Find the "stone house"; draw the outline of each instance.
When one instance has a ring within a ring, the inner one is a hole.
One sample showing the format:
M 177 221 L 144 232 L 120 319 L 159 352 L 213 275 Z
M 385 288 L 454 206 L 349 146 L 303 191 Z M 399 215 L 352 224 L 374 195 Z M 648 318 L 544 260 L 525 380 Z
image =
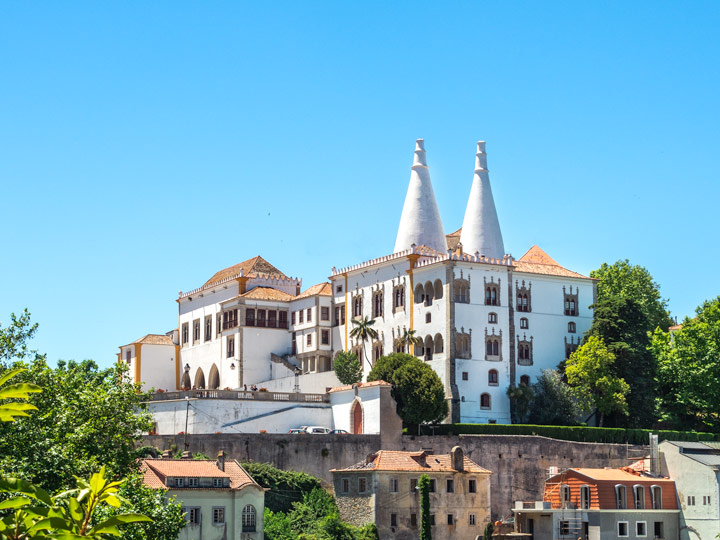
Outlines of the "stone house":
M 432 535 L 435 540 L 456 539 L 474 539 L 481 534 L 490 518 L 490 472 L 463 455 L 463 449 L 457 446 L 448 454 L 430 454 L 424 451 L 413 452 L 381 450 L 368 456 L 364 461 L 343 469 L 332 469 L 334 493 L 343 519 L 359 525 L 370 522 L 375 522 L 381 539 L 411 540 L 418 537 L 420 529 L 420 499 L 417 487 L 420 476 L 427 473 L 431 481 L 430 500 Z

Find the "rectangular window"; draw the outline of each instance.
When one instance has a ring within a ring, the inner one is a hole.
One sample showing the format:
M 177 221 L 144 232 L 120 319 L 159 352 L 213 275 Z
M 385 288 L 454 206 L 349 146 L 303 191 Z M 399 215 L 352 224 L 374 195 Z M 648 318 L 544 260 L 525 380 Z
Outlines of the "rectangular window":
M 327 330 L 322 330 L 321 334 L 322 340 L 322 344 L 325 345 L 329 345 L 329 331 Z
M 216 336 L 221 334 L 222 330 L 222 325 L 221 323 L 222 319 L 222 315 L 223 314 L 219 313 L 216 316 Z
M 344 493 L 348 493 L 350 489 L 349 490 L 350 480 L 347 478 L 343 478 L 342 481 L 342 492 Z
M 621 521 L 617 523 L 617 533 L 619 537 L 627 537 L 628 535 L 628 522 L 626 521 Z
M 307 346 L 311 346 L 312 344 L 312 334 L 307 334 L 306 339 L 306 344 Z
M 687 499 L 687 506 L 694 506 L 695 504 L 695 497 L 693 496 L 688 496 Z
M 312 310 L 311 308 L 307 308 L 307 321 L 308 323 L 312 322 Z
M 454 525 L 454 515 L 452 514 L 447 514 L 447 524 L 450 526 Z
M 213 513 L 213 524 L 225 524 L 225 507 L 213 507 L 212 511 Z
M 434 479 L 430 479 L 430 483 L 429 492 L 434 493 L 436 492 L 436 480 Z
M 410 480 L 410 492 L 413 493 L 417 494 L 418 490 L 417 489 L 418 479 L 413 478 L 413 479 Z
M 235 337 L 233 336 L 228 336 L 227 339 L 227 358 L 234 358 L 235 354 Z
M 321 307 L 321 320 L 324 321 L 329 321 L 330 319 L 330 308 L 328 307 Z
M 416 513 L 412 513 L 410 516 L 410 526 L 413 527 L 417 527 L 417 515 Z
M 341 293 L 343 290 L 343 286 L 341 285 L 337 285 L 336 287 L 336 291 L 337 293 Z
M 277 326 L 277 312 L 274 310 L 269 310 L 267 313 L 267 327 L 270 328 L 276 328 Z
M 204 341 L 206 342 L 211 340 L 212 336 L 212 316 L 206 316 L 205 319 L 205 330 Z
M 334 324 L 335 326 L 344 325 L 345 323 L 345 305 L 335 306 L 335 315 Z
M 253 309 L 247 309 L 246 312 L 246 323 L 245 321 L 246 326 L 255 326 L 255 310 Z
M 229 329 L 238 326 L 238 309 L 234 309 L 223 312 L 223 321 L 222 326 L 223 330 Z M 254 310 L 248 310 L 248 311 L 253 311 L 251 318 L 254 318 Z M 246 318 L 248 315 L 246 312 Z
M 225 479 L 223 478 L 213 478 L 213 487 L 224 487 L 225 485 Z
M 199 487 L 199 478 L 188 478 L 188 487 Z
M 468 524 L 471 526 L 475 526 L 476 524 L 476 515 L 472 513 L 470 515 L 469 513 Z
M 257 311 L 256 326 L 259 327 L 265 327 L 266 325 L 266 310 L 262 309 L 258 309 Z
M 393 527 L 397 527 L 397 514 L 395 513 L 391 513 L 390 516 L 390 526 Z
M 638 521 L 637 523 L 636 521 L 636 536 L 640 537 L 644 537 L 647 535 L 647 531 L 646 522 L 642 521 Z
M 366 492 L 367 484 L 366 478 L 359 478 L 359 482 L 358 493 L 362 493 Z
M 296 313 L 294 310 L 291 314 L 291 324 L 294 325 L 296 324 Z
M 462 372 L 462 379 L 463 381 L 467 381 L 469 380 L 469 376 L 468 372 Z
M 197 319 L 193 321 L 193 343 L 196 343 L 200 341 L 200 321 L 201 320 Z
M 468 483 L 468 492 L 471 493 L 476 493 L 476 480 L 472 479 L 470 479 Z
M 435 526 L 435 514 L 430 514 L 430 524 L 431 526 Z
M 129 364 L 131 363 L 131 352 L 129 349 L 126 353 L 126 363 Z
M 454 480 L 452 479 L 447 479 L 446 482 L 446 489 L 447 493 L 454 493 Z
M 398 479 L 390 479 L 390 492 L 395 493 L 399 492 L 398 491 L 398 486 L 399 482 Z
M 182 344 L 185 345 L 189 342 L 189 323 L 183 323 L 182 326 L 182 332 L 181 330 L 182 338 Z
M 279 311 L 278 314 L 278 328 L 286 329 L 288 328 L 287 313 L 286 311 Z
M 185 508 L 186 518 L 189 524 L 195 525 L 200 524 L 200 517 L 201 515 L 199 507 L 191 507 L 189 508 Z
M 304 322 L 304 312 L 305 311 L 302 310 L 298 311 L 298 322 L 299 324 L 303 324 Z
M 184 487 L 184 478 L 175 478 L 174 481 L 174 487 Z

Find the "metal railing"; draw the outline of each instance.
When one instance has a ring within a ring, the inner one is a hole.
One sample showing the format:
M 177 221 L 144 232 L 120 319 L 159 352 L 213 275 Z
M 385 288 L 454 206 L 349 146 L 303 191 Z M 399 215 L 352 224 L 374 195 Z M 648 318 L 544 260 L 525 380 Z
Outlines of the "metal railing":
M 158 401 L 181 400 L 186 398 L 195 399 L 213 399 L 238 400 L 271 401 L 300 402 L 320 403 L 325 402 L 329 402 L 329 395 L 325 394 L 286 392 L 253 391 L 235 390 L 219 390 L 197 389 L 186 391 L 158 392 L 152 395 L 150 401 Z

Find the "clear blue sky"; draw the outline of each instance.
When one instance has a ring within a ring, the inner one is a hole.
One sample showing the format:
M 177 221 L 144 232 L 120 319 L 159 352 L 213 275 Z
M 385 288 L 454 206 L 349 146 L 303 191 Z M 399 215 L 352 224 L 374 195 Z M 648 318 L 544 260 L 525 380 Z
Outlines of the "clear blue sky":
M 217 270 L 259 254 L 308 286 L 326 279 L 333 265 L 341 267 L 391 252 L 409 177 L 415 138 L 425 137 L 431 174 L 446 231 L 460 227 L 472 178 L 476 140 L 486 139 L 490 174 L 507 251 L 518 257 L 536 243 L 563 265 L 585 274 L 603 263 L 626 258 L 649 269 L 680 319 L 718 291 L 720 261 L 715 241 L 718 199 L 720 2 L 34 2 L 6 1 L 0 4 L 0 157 L 2 256 L 0 267 L 0 320 L 6 325 L 10 314 L 28 307 L 41 329 L 33 345 L 54 360 L 92 358 L 105 366 L 114 360 L 118 347 L 151 332 L 162 333 L 177 325 L 177 292 L 199 286 Z

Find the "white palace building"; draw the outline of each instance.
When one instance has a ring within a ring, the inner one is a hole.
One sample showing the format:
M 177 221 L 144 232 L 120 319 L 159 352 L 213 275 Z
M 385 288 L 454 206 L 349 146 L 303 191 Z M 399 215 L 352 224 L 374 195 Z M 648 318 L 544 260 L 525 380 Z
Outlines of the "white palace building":
M 416 144 L 410 180 L 393 253 L 344 268 L 333 268 L 329 281 L 302 290 L 302 280 L 288 276 L 259 256 L 221 270 L 196 289 L 178 293 L 179 326 L 166 334 L 151 334 L 120 348 L 119 361 L 129 364 L 131 377 L 145 386 L 172 392 L 184 389 L 250 390 L 255 387 L 273 392 L 323 393 L 339 384 L 332 369 L 334 355 L 341 350 L 356 350 L 367 374 L 371 363 L 384 354 L 402 350 L 401 337 L 407 329 L 423 340 L 411 352 L 428 363 L 443 381 L 451 412 L 448 422 L 510 423 L 510 404 L 505 392 L 510 384 L 530 384 L 544 369 L 553 369 L 575 349 L 591 322 L 596 292 L 594 280 L 562 267 L 536 245 L 518 259 L 506 254 L 489 180 L 484 141 L 477 144 L 474 174 L 462 228 L 446 235 L 431 184 L 424 143 L 420 138 Z M 374 318 L 378 340 L 361 344 L 349 337 L 353 317 Z

